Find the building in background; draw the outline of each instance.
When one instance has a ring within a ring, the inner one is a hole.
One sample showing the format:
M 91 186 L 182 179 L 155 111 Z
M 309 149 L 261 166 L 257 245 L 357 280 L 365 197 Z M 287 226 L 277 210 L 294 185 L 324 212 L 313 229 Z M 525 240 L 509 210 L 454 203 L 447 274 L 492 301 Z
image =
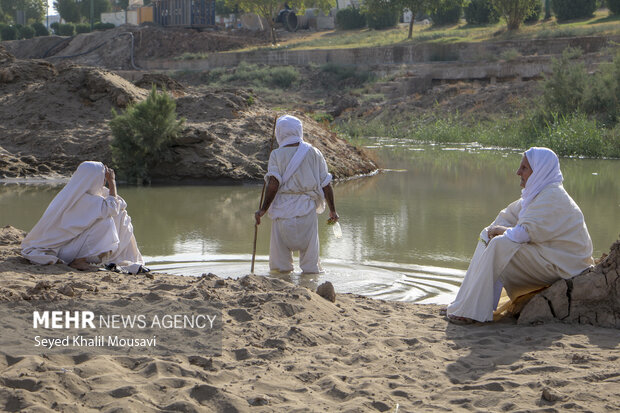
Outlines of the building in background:
M 154 22 L 162 26 L 189 27 L 206 27 L 215 25 L 215 0 L 153 0 L 153 18 Z

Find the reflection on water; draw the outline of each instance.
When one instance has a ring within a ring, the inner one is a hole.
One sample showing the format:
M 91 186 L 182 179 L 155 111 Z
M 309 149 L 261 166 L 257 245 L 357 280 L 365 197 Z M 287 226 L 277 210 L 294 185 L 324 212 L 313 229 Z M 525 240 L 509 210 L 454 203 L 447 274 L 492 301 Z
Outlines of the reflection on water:
M 321 254 L 326 273 L 318 275 L 286 274 L 279 277 L 313 288 L 325 280 L 331 281 L 338 292 L 351 292 L 383 299 L 423 302 L 448 303 L 454 296 L 469 262 L 480 229 L 489 224 L 500 210 L 520 195 L 519 180 L 515 173 L 521 156 L 518 152 L 466 146 L 413 145 L 407 141 L 377 139 L 373 146 L 389 171 L 370 177 L 338 183 L 335 187 L 337 209 L 341 217 L 343 237 L 336 240 L 325 223 L 326 213 L 320 219 Z M 195 275 L 211 272 L 224 277 L 237 277 L 249 273 L 254 230 L 253 213 L 258 207 L 261 185 L 236 186 L 122 187 L 118 191 L 128 202 L 140 248 L 152 269 L 178 274 Z M 617 178 L 620 171 L 620 160 L 561 159 L 561 164 L 567 190 L 582 208 L 593 239 L 596 257 L 607 250 L 620 233 L 620 183 Z M 10 224 L 28 231 L 61 187 L 21 185 L 0 185 L 0 225 Z M 270 222 L 267 218 L 260 227 L 258 236 L 256 274 L 268 274 L 268 254 Z

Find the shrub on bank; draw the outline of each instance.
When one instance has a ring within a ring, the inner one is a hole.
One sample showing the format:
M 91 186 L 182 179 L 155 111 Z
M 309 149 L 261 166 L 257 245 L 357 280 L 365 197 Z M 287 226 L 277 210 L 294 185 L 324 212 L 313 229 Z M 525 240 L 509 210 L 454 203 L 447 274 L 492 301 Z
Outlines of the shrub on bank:
M 563 21 L 575 19 L 591 17 L 596 9 L 596 0 L 551 0 L 551 7 L 558 21 Z
M 184 119 L 177 120 L 176 104 L 173 98 L 164 91 L 158 94 L 155 84 L 146 100 L 129 106 L 122 114 L 118 114 L 113 110 L 114 117 L 109 124 L 113 137 L 111 147 L 113 162 L 120 177 L 130 182 L 142 183 L 150 181 L 150 176 L 154 167 L 166 158 L 169 144 L 174 141 L 183 126 Z
M 80 23 L 75 26 L 75 29 L 77 34 L 84 33 L 89 33 L 90 31 L 90 25 L 88 24 Z
M 460 20 L 463 10 L 463 0 L 439 0 L 432 5 L 430 14 L 434 25 L 440 25 L 457 24 Z
M 468 24 L 473 25 L 479 25 L 494 24 L 499 21 L 499 14 L 497 10 L 494 6 L 491 0 L 471 0 L 464 10 L 465 18 Z
M 19 30 L 18 38 L 23 39 L 30 39 L 34 37 L 35 35 L 35 29 L 30 26 L 22 26 Z
M 4 25 L 0 26 L 0 36 L 3 41 L 10 40 L 16 40 L 18 35 L 18 31 L 16 27 L 11 25 Z
M 357 86 L 371 80 L 375 77 L 373 73 L 369 71 L 360 70 L 354 65 L 344 65 L 332 63 L 328 63 L 321 66 L 320 69 L 322 73 L 330 78 L 326 83 L 332 83 L 332 81 L 338 84 L 342 83 L 346 83 L 351 86 Z
M 350 6 L 346 8 L 339 10 L 336 14 L 336 25 L 338 29 L 345 30 L 350 30 L 362 28 L 366 26 L 366 16 L 361 12 L 359 8 L 355 8 Z
M 50 28 L 52 29 L 54 33 L 58 35 L 59 33 L 59 29 L 60 23 L 56 22 L 54 22 L 50 24 Z
M 35 37 L 46 36 L 50 35 L 48 30 L 44 24 L 40 22 L 36 22 L 32 24 L 32 26 L 35 32 Z
M 93 26 L 94 30 L 107 30 L 112 29 L 116 27 L 113 23 L 108 23 L 96 22 Z
M 620 0 L 606 0 L 606 3 L 609 10 L 611 14 L 616 15 L 620 15 Z
M 255 64 L 249 64 L 246 62 L 241 62 L 232 73 L 215 70 L 208 72 L 214 76 L 210 76 L 214 81 L 225 82 L 235 82 L 256 87 L 269 87 L 285 89 L 290 87 L 299 80 L 300 75 L 297 69 L 291 66 L 261 67 Z
M 59 24 L 57 33 L 61 36 L 74 36 L 75 34 L 75 25 L 71 23 L 68 23 L 64 24 Z

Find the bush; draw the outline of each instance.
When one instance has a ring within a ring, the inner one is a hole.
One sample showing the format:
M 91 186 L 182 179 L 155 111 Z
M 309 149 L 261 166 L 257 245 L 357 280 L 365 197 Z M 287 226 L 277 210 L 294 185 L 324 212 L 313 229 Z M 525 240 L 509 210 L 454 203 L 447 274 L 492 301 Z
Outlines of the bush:
M 89 33 L 90 31 L 90 26 L 89 24 L 85 24 L 81 23 L 83 24 L 78 24 L 75 26 L 76 32 L 76 33 L 80 34 L 81 33 Z
M 463 12 L 463 0 L 438 0 L 432 7 L 430 15 L 434 25 L 438 25 L 457 24 L 459 21 Z
M 175 100 L 164 91 L 158 94 L 156 86 L 154 86 L 146 100 L 129 106 L 121 115 L 112 110 L 114 117 L 109 124 L 113 137 L 111 147 L 113 163 L 120 177 L 128 181 L 141 183 L 150 181 L 150 175 L 155 166 L 167 158 L 168 146 L 176 137 L 183 127 L 184 119 L 177 120 Z
M 533 5 L 532 10 L 531 8 L 530 12 L 525 18 L 524 22 L 527 23 L 535 23 L 539 21 L 542 14 L 543 9 L 542 2 L 541 0 L 536 0 Z
M 8 25 L 4 25 L 4 26 L 0 28 L 0 36 L 3 41 L 10 40 L 16 40 L 18 35 L 18 31 L 16 27 Z
M 611 14 L 618 15 L 620 15 L 620 0 L 606 0 L 606 3 L 609 10 Z
M 96 30 L 105 30 L 112 29 L 116 27 L 113 23 L 108 23 L 96 22 L 93 27 L 95 31 Z
M 274 67 L 267 66 L 262 68 L 255 64 L 249 64 L 245 62 L 241 62 L 236 68 L 233 73 L 226 73 L 215 70 L 209 72 L 208 81 L 211 82 L 217 81 L 225 83 L 232 82 L 238 82 L 251 85 L 257 87 L 273 87 L 283 89 L 288 88 L 298 81 L 300 76 L 298 70 L 292 66 Z
M 491 1 L 492 0 L 471 0 L 471 1 L 464 10 L 465 18 L 468 24 L 473 25 L 479 25 L 494 24 L 499 21 L 499 14 Z
M 613 63 L 604 63 L 599 66 L 599 71 L 592 76 L 587 77 L 589 81 L 583 97 L 583 108 L 586 113 L 593 114 L 598 119 L 604 123 L 609 124 L 614 124 L 620 122 L 620 52 L 615 58 Z
M 50 28 L 52 29 L 54 33 L 58 35 L 59 31 L 59 26 L 61 25 L 57 22 L 54 22 L 50 24 Z
M 558 21 L 563 21 L 575 19 L 591 17 L 596 9 L 596 0 L 551 0 L 551 7 Z
M 396 26 L 398 22 L 399 12 L 388 7 L 376 9 L 369 10 L 366 14 L 366 18 L 368 27 L 372 29 L 379 30 L 394 27 Z
M 19 33 L 18 37 L 22 39 L 30 39 L 34 37 L 35 33 L 35 29 L 30 26 L 22 26 L 19 31 Z
M 75 34 L 75 25 L 71 23 L 68 23 L 64 24 L 59 24 L 57 34 L 61 36 L 74 36 Z
M 342 86 L 340 85 L 334 85 L 331 83 L 345 83 L 350 86 L 358 86 L 374 78 L 373 73 L 368 71 L 361 71 L 354 65 L 344 65 L 332 63 L 328 63 L 321 66 L 321 72 L 326 74 L 332 79 L 326 79 L 323 83 L 327 86 Z
M 549 111 L 556 112 L 562 115 L 573 113 L 581 108 L 583 100 L 583 96 L 588 76 L 583 62 L 575 62 L 574 59 L 581 56 L 581 50 L 577 49 L 567 48 L 563 53 L 560 59 L 553 59 L 551 75 L 545 78 L 543 97 L 545 104 Z
M 50 35 L 48 30 L 44 24 L 40 22 L 36 22 L 32 24 L 32 26 L 35 31 L 35 36 L 38 37 L 42 36 L 46 36 Z
M 366 26 L 366 16 L 357 8 L 356 8 L 350 6 L 346 8 L 339 10 L 336 15 L 336 25 L 339 29 L 344 30 L 350 30 L 362 28 Z

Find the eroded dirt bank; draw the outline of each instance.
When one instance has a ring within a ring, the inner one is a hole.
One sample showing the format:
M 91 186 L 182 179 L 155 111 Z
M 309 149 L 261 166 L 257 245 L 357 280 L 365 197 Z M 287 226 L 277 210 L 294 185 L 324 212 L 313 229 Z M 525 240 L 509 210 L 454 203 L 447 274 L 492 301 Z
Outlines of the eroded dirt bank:
M 109 146 L 111 135 L 107 123 L 112 117 L 112 109 L 120 110 L 130 104 L 144 99 L 153 83 L 166 87 L 176 99 L 178 116 L 186 118 L 185 130 L 171 147 L 170 160 L 159 167 L 153 177 L 154 181 L 190 181 L 207 183 L 213 180 L 226 181 L 245 181 L 261 179 L 265 171 L 274 117 L 280 113 L 267 108 L 252 90 L 235 88 L 215 90 L 205 92 L 186 88 L 163 75 L 156 76 L 148 75 L 134 84 L 104 69 L 80 66 L 68 63 L 56 65 L 40 60 L 20 60 L 0 48 L 0 155 L 0 178 L 23 178 L 39 176 L 69 175 L 83 159 L 111 162 Z M 362 151 L 347 143 L 305 115 L 296 113 L 304 122 L 306 139 L 323 152 L 336 179 L 369 173 L 377 169 L 377 165 Z

